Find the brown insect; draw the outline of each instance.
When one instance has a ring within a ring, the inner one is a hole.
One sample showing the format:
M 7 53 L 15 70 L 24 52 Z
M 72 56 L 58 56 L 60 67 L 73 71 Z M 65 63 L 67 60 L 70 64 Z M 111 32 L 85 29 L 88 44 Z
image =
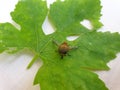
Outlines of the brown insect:
M 68 52 L 73 49 L 76 49 L 78 47 L 71 47 L 66 43 L 68 42 L 63 42 L 63 43 L 59 45 L 57 42 L 53 41 L 58 47 L 58 52 L 60 55 L 62 60 L 64 56 L 69 55 Z
M 67 55 L 70 49 L 69 45 L 65 42 L 64 42 L 60 45 L 59 46 L 58 51 L 61 56 L 61 59 L 63 59 L 63 57 Z

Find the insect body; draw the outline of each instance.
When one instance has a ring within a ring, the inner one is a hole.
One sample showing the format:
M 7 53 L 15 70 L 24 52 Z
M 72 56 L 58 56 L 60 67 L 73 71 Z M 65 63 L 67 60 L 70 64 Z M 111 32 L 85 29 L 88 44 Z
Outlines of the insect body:
M 64 56 L 69 55 L 68 53 L 70 50 L 78 48 L 79 47 L 71 47 L 65 42 L 63 42 L 63 43 L 59 45 L 56 41 L 54 41 L 52 42 L 58 46 L 58 52 L 60 55 L 62 60 Z
M 60 45 L 59 46 L 58 51 L 61 56 L 61 58 L 62 60 L 64 56 L 66 56 L 70 49 L 69 45 L 65 42 L 64 42 Z

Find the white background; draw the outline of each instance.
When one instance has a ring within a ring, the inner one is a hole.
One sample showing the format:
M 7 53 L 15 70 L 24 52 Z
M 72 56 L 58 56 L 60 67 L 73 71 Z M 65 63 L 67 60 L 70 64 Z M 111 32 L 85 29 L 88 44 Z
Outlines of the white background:
M 40 59 L 33 65 L 31 69 L 27 70 L 26 68 L 28 64 L 32 58 L 33 56 L 31 53 L 22 51 L 16 54 L 12 55 L 5 54 L 7 53 L 0 54 L 0 90 L 39 90 L 39 85 L 33 86 L 33 82 L 35 75 L 37 71 L 41 65 Z M 104 25 L 104 27 L 102 29 L 102 31 L 120 32 L 120 0 L 101 0 L 102 7 L 103 5 L 102 12 L 103 16 L 101 17 L 101 21 Z M 107 71 L 102 71 L 97 72 L 102 80 L 104 81 L 106 85 L 109 89 L 110 90 L 120 90 L 120 54 L 117 54 L 117 58 L 114 60 L 108 63 L 109 67 L 110 65 L 111 70 Z M 5 22 L 12 22 L 11 18 L 9 13 L 14 10 L 15 4 L 16 4 L 18 0 L 0 0 L 0 23 Z M 50 31 L 50 27 L 52 29 L 47 21 L 46 22 L 45 26 L 42 27 L 46 29 L 47 33 L 49 28 Z M 49 7 L 49 3 L 53 2 L 55 0 L 48 0 L 48 5 Z M 45 27 L 47 23 L 47 25 L 49 26 Z

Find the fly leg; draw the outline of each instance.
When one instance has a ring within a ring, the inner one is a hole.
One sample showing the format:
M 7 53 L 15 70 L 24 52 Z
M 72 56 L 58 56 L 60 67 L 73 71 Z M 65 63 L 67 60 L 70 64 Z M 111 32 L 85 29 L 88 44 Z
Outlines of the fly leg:
M 58 41 L 57 43 L 54 39 L 52 42 L 57 46 L 59 47 Z

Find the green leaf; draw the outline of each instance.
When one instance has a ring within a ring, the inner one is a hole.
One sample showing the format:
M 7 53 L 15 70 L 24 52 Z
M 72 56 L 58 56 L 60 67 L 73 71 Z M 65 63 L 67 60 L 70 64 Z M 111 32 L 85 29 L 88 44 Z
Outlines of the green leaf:
M 15 9 L 11 14 L 13 20 L 21 26 L 21 30 L 16 29 L 12 24 L 8 23 L 1 23 L 0 26 L 0 52 L 6 51 L 6 50 L 12 53 L 13 53 L 22 49 L 27 48 L 31 50 L 31 51 L 35 53 L 35 56 L 31 62 L 28 66 L 29 69 L 31 66 L 37 58 L 41 58 L 43 61 L 43 65 L 38 71 L 35 78 L 34 83 L 35 84 L 40 84 L 41 90 L 108 90 L 108 89 L 105 85 L 98 77 L 93 71 L 96 70 L 109 70 L 109 68 L 106 64 L 111 60 L 115 58 L 117 53 L 120 52 L 120 35 L 117 33 L 104 32 L 99 32 L 97 31 L 102 25 L 100 21 L 99 20 L 101 15 L 100 12 L 101 8 L 99 0 L 68 0 L 62 1 L 58 0 L 51 5 L 49 11 L 48 9 L 45 1 L 39 0 L 20 0 Z M 47 14 L 48 14 L 50 20 L 55 28 L 56 31 L 52 34 L 48 35 L 45 35 L 42 29 L 42 25 Z M 69 51 L 69 55 L 64 56 L 62 60 L 61 57 L 58 51 L 59 46 L 64 42 L 68 42 L 69 47 L 78 47 L 75 49 L 73 49 Z M 92 30 L 87 29 L 86 27 L 79 23 L 86 19 L 90 21 L 93 27 Z M 66 38 L 69 36 L 79 36 L 76 40 L 72 41 L 68 41 Z M 57 42 L 57 45 L 52 42 Z
M 58 67 L 49 65 L 45 66 L 45 65 L 41 68 L 36 77 L 35 82 L 40 83 L 41 89 L 42 90 L 47 90 L 45 89 L 50 90 L 97 90 L 95 89 L 100 90 L 107 90 L 107 89 L 100 79 L 97 78 L 99 77 L 95 74 L 89 71 L 84 69 L 70 68 L 68 69 L 62 65 L 62 66 L 61 68 L 61 64 L 57 64 L 57 66 Z M 45 74 L 42 74 L 43 73 Z
M 44 36 L 44 34 L 42 30 L 42 27 L 41 27 L 44 20 L 46 16 L 48 10 L 47 9 L 46 3 L 45 1 L 37 0 L 21 0 L 16 6 L 16 7 L 15 11 L 11 13 L 12 19 L 16 22 L 21 26 L 21 36 L 24 41 L 25 41 L 24 45 L 25 43 L 24 47 L 28 47 L 32 49 L 36 52 L 39 52 L 40 48 L 40 44 L 42 40 L 43 42 Z
M 22 39 L 21 38 L 20 31 L 17 30 L 12 24 L 8 23 L 3 23 L 1 24 L 0 25 L 0 33 L 1 31 L 0 35 L 1 33 L 0 42 L 1 40 L 0 44 L 1 48 L 0 46 L 0 52 L 3 52 L 4 50 L 8 50 L 8 52 L 13 52 L 18 50 L 24 48 Z
M 44 36 L 45 36 L 42 30 L 42 27 L 41 27 L 44 20 L 46 16 L 48 11 L 47 6 L 45 1 L 37 0 L 20 0 L 18 4 L 17 4 L 15 9 L 14 12 L 11 12 L 12 19 L 18 24 L 21 26 L 21 30 L 19 31 L 12 25 L 10 23 L 6 23 L 0 24 L 0 31 L 2 36 L 1 38 L 2 42 L 1 45 L 4 46 L 0 49 L 2 52 L 3 48 L 5 48 L 5 50 L 9 47 L 15 47 L 16 49 L 21 48 L 27 48 L 31 49 L 36 52 L 39 52 L 40 48 L 40 42 L 44 40 Z
M 94 1 L 88 0 L 66 0 L 63 2 L 59 0 L 56 1 L 58 2 L 55 2 L 55 3 L 51 5 L 49 17 L 55 26 L 57 28 L 61 30 L 65 28 L 69 28 L 67 27 L 74 23 L 81 23 L 79 22 L 85 19 L 90 20 L 92 24 L 94 29 L 97 29 L 102 25 L 100 21 L 99 23 L 100 16 L 101 16 L 100 12 L 101 8 L 100 4 L 100 0 L 92 0 Z

